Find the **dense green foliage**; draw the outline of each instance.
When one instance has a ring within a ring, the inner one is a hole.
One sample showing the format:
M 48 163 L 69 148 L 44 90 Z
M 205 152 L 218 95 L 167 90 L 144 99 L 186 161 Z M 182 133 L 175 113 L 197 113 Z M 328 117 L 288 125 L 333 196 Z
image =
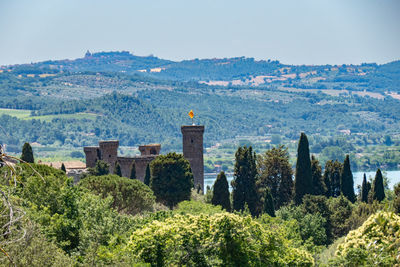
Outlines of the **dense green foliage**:
M 267 214 L 272 217 L 275 217 L 275 209 L 274 205 L 273 198 L 269 190 L 265 193 L 264 202 L 264 208 L 263 212 Z
M 97 176 L 105 175 L 109 173 L 109 168 L 110 168 L 109 164 L 101 160 L 97 160 L 99 161 L 96 161 L 95 166 L 94 168 L 88 168 L 88 172 L 90 175 Z
M 351 232 L 347 235 L 344 243 L 339 245 L 336 252 L 337 257 L 334 262 L 338 265 L 351 266 L 370 266 L 374 265 L 379 266 L 394 266 L 400 264 L 400 245 L 399 241 L 400 231 L 400 217 L 390 212 L 378 212 L 370 217 L 361 227 Z
M 112 196 L 113 202 L 111 207 L 115 209 L 119 212 L 133 215 L 143 211 L 149 211 L 153 210 L 155 198 L 150 188 L 138 180 L 134 180 L 118 176 L 120 175 L 104 175 L 102 176 L 92 176 L 86 177 L 80 181 L 79 185 L 90 190 L 90 191 L 103 197 Z
M 290 164 L 288 150 L 283 146 L 279 146 L 279 147 L 268 150 L 263 154 L 259 155 L 257 159 L 257 166 L 259 175 L 257 187 L 260 195 L 266 195 L 266 189 L 270 190 L 270 193 L 274 201 L 274 207 L 278 208 L 289 203 L 292 198 L 293 190 L 292 169 Z
M 181 201 L 190 199 L 191 189 L 193 186 L 193 175 L 191 171 L 189 162 L 180 154 L 172 153 L 167 153 L 169 154 L 159 156 L 150 163 L 151 172 L 150 187 L 153 191 L 158 201 L 163 203 L 171 208 Z
M 33 152 L 31 145 L 29 143 L 25 143 L 22 149 L 21 160 L 27 163 L 34 163 L 34 159 Z
M 251 147 L 242 146 L 244 147 L 239 147 L 235 154 L 234 178 L 232 181 L 232 188 L 233 202 L 232 204 L 233 210 L 240 211 L 244 211 L 246 204 L 252 215 L 257 215 L 257 210 L 258 198 L 256 190 L 256 178 L 257 174 L 256 163 L 256 156 Z
M 230 195 L 228 182 L 225 174 L 222 170 L 218 175 L 216 180 L 213 186 L 213 195 L 211 201 L 212 205 L 219 205 L 225 210 L 229 212 L 231 211 Z
M 316 159 L 314 155 L 312 155 L 311 159 L 311 163 L 312 183 L 313 187 L 312 190 L 312 194 L 315 195 L 325 195 L 325 194 L 327 190 L 322 174 L 322 169 L 318 159 Z
M 340 195 L 341 191 L 340 185 L 342 168 L 343 168 L 342 164 L 336 160 L 334 161 L 330 160 L 326 162 L 324 174 L 324 181 L 327 188 L 326 195 L 328 197 L 337 197 Z
M 133 233 L 128 246 L 131 256 L 156 266 L 179 266 L 183 265 L 196 266 L 268 266 L 275 265 L 279 266 L 290 265 L 312 266 L 314 262 L 310 254 L 303 250 L 290 246 L 290 242 L 285 239 L 282 233 L 273 229 L 266 229 L 260 224 L 249 218 L 227 213 L 220 213 L 213 215 L 176 215 L 162 222 L 155 222 Z
M 296 204 L 300 204 L 304 195 L 312 193 L 312 180 L 311 163 L 310 158 L 309 145 L 307 137 L 304 133 L 301 133 L 300 139 L 298 144 L 297 157 L 294 186 L 294 199 Z

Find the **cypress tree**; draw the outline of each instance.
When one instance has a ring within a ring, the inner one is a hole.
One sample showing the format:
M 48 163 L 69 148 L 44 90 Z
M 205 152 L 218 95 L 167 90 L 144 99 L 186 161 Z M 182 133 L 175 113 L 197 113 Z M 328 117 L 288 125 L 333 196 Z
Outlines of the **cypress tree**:
M 333 167 L 333 162 L 330 160 L 328 160 L 325 165 L 324 176 L 323 174 L 323 179 L 326 187 L 325 196 L 329 198 L 330 197 L 332 196 L 331 176 L 332 171 Z
M 145 176 L 144 179 L 144 183 L 149 186 L 150 186 L 150 177 L 151 179 L 150 170 L 150 165 L 148 164 L 146 168 Z
M 61 168 L 61 169 L 65 174 L 66 172 L 66 168 L 64 164 L 65 163 L 62 163 Z
M 30 144 L 26 142 L 23 146 L 22 151 L 21 160 L 22 160 L 28 163 L 34 163 L 34 159 L 33 152 L 32 148 Z
M 322 169 L 318 160 L 312 155 L 311 159 L 311 163 L 312 181 L 313 187 L 312 194 L 315 195 L 325 195 L 327 189 L 326 188 L 323 177 L 322 176 Z
M 344 161 L 342 170 L 340 178 L 340 185 L 341 193 L 349 200 L 353 203 L 357 200 L 356 199 L 354 191 L 354 184 L 353 175 L 351 171 L 349 157 L 349 155 L 346 155 L 346 157 Z
M 213 194 L 211 202 L 214 205 L 218 205 L 222 206 L 222 208 L 229 212 L 231 209 L 230 196 L 228 182 L 225 174 L 222 170 L 218 175 L 213 187 Z
M 383 182 L 383 177 L 380 169 L 378 169 L 373 183 L 373 200 L 378 200 L 379 202 L 383 200 L 385 197 L 384 187 Z
M 267 190 L 264 201 L 264 213 L 266 213 L 272 217 L 275 217 L 275 210 L 273 201 L 272 196 L 269 190 Z
M 311 165 L 309 149 L 309 145 L 307 137 L 304 133 L 301 133 L 297 151 L 298 153 L 296 168 L 294 187 L 294 199 L 296 204 L 301 204 L 303 196 L 307 194 L 312 194 L 312 180 Z
M 235 155 L 236 159 L 234 169 L 234 180 L 232 181 L 233 193 L 233 209 L 237 211 L 243 211 L 246 203 L 248 207 L 250 212 L 253 216 L 257 215 L 257 209 L 258 199 L 256 189 L 256 178 L 257 172 L 255 160 L 256 156 L 253 152 L 251 145 L 248 149 L 245 145 L 244 147 L 239 147 Z
M 368 185 L 370 183 L 368 183 L 366 178 L 366 174 L 364 173 L 362 185 L 361 192 L 361 201 L 367 203 L 368 201 L 368 197 L 369 189 L 370 189 Z
M 130 178 L 131 179 L 136 179 L 136 171 L 135 162 L 134 160 L 131 167 Z
M 328 166 L 326 167 L 329 167 L 325 169 L 326 175 L 324 173 L 324 178 L 328 179 L 330 188 L 329 189 L 330 195 L 328 196 L 327 194 L 327 197 L 336 197 L 340 196 L 341 192 L 341 189 L 340 184 L 341 180 L 342 164 L 336 160 L 333 163 L 332 160 Z
M 115 174 L 121 177 L 122 177 L 122 174 L 120 165 L 117 161 L 115 165 L 114 174 Z

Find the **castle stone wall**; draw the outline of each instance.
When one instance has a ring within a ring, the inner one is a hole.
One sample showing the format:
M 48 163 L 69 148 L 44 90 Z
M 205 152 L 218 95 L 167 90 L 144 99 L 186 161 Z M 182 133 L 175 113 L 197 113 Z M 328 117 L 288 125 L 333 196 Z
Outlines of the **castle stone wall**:
M 96 160 L 102 160 L 110 165 L 109 173 L 113 173 L 115 168 L 115 163 L 118 162 L 121 168 L 122 176 L 130 178 L 132 165 L 135 161 L 136 178 L 143 182 L 144 180 L 146 169 L 148 164 L 158 156 L 161 149 L 161 144 L 155 144 L 140 146 L 141 156 L 131 157 L 117 157 L 119 142 L 117 141 L 99 141 L 99 147 L 84 147 L 84 151 L 86 155 L 86 168 L 95 167 Z

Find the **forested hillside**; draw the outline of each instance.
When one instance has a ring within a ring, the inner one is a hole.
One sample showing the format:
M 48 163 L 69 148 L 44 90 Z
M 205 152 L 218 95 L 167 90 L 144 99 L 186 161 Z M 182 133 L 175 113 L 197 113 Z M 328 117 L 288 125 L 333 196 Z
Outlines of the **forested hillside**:
M 328 66 L 299 66 L 285 65 L 276 61 L 261 61 L 245 58 L 190 60 L 178 62 L 159 59 L 153 56 L 145 57 L 134 56 L 126 52 L 103 52 L 99 53 L 87 53 L 84 58 L 73 60 L 49 61 L 23 65 L 3 66 L 0 70 L 0 120 L 1 130 L 0 143 L 6 144 L 9 152 L 19 153 L 24 141 L 35 142 L 43 146 L 79 148 L 83 146 L 96 144 L 101 139 L 119 139 L 122 146 L 135 146 L 145 143 L 161 142 L 164 151 L 181 151 L 180 125 L 192 123 L 186 113 L 193 108 L 195 113 L 194 122 L 206 126 L 205 142 L 206 148 L 221 143 L 256 138 L 264 143 L 274 137 L 279 137 L 280 142 L 289 143 L 296 139 L 301 131 L 305 131 L 318 141 L 312 144 L 312 152 L 336 157 L 339 152 L 335 148 L 340 148 L 345 153 L 357 154 L 364 166 L 378 166 L 392 162 L 391 168 L 395 168 L 393 156 L 380 154 L 380 148 L 373 148 L 378 154 L 366 151 L 365 146 L 396 145 L 400 141 L 399 130 L 400 99 L 400 61 L 379 65 L 373 64 Z M 346 141 L 358 146 L 351 149 L 334 139 L 347 134 Z M 261 142 L 259 148 L 266 147 Z

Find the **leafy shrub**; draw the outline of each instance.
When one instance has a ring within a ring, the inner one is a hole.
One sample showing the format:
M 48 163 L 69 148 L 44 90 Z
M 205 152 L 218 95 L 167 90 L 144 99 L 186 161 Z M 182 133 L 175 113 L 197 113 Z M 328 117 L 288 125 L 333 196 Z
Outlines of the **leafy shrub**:
M 282 234 L 272 230 L 268 230 L 248 216 L 244 217 L 224 212 L 212 215 L 176 215 L 162 222 L 156 221 L 133 233 L 128 244 L 127 249 L 133 257 L 155 266 L 180 266 L 184 265 L 191 266 L 247 266 L 298 265 L 311 266 L 314 262 L 312 256 L 304 250 L 292 247 Z
M 328 203 L 330 212 L 330 216 L 332 229 L 332 236 L 336 239 L 347 234 L 349 232 L 350 228 L 346 221 L 351 216 L 353 207 L 352 203 L 345 197 L 342 195 L 336 198 L 329 198 Z
M 285 206 L 277 211 L 276 215 L 285 221 L 296 220 L 298 224 L 298 229 L 304 245 L 308 246 L 309 250 L 314 250 L 313 246 L 318 246 L 323 245 L 327 243 L 327 236 L 325 228 L 326 223 L 326 219 L 318 212 L 312 214 L 304 212 L 303 206 Z
M 350 232 L 346 237 L 344 243 L 339 245 L 336 252 L 337 257 L 334 261 L 335 264 L 349 266 L 374 266 L 392 266 L 400 264 L 400 216 L 399 216 L 391 212 L 380 211 L 369 217 L 369 219 L 359 228 Z
M 17 166 L 20 171 L 18 172 L 21 183 L 17 191 L 17 195 L 23 198 L 22 205 L 28 208 L 28 215 L 36 222 L 43 226 L 44 233 L 52 240 L 54 240 L 60 247 L 69 252 L 77 247 L 79 242 L 79 215 L 77 203 L 79 196 L 77 188 L 73 187 L 71 179 L 66 176 L 64 172 L 45 165 L 33 164 L 20 164 Z
M 85 178 L 80 181 L 79 186 L 86 188 L 96 194 L 98 194 L 105 198 L 110 195 L 113 199 L 112 209 L 113 208 L 120 212 L 133 215 L 145 211 L 151 211 L 155 202 L 155 198 L 150 188 L 140 181 L 135 179 L 130 179 L 116 175 L 106 175 L 102 176 L 90 176 Z

